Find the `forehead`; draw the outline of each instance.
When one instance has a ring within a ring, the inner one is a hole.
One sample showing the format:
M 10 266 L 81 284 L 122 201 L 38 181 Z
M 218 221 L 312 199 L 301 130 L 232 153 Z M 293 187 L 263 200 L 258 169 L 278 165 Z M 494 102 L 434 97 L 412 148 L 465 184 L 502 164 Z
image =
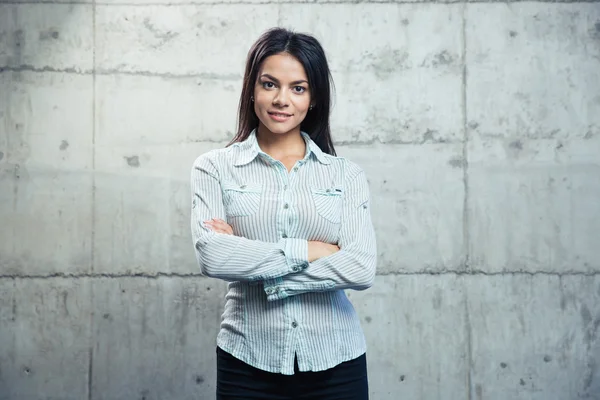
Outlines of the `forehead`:
M 301 63 L 293 56 L 287 53 L 281 53 L 267 57 L 263 62 L 259 71 L 259 76 L 263 74 L 268 74 L 280 80 L 288 80 L 292 81 L 299 80 L 307 80 L 306 73 Z

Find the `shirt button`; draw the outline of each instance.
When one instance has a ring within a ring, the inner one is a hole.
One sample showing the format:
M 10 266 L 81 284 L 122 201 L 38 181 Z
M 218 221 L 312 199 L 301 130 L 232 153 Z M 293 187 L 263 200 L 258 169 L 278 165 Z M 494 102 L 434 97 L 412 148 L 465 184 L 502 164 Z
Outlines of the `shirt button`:
M 297 328 L 298 325 L 296 321 L 293 321 L 295 322 L 291 322 L 293 323 L 291 324 L 293 328 Z
M 282 238 L 287 238 L 288 237 L 287 234 L 283 233 L 285 234 L 282 234 Z
M 300 271 L 300 267 L 299 266 L 295 266 L 291 269 L 295 272 L 296 272 Z
M 298 171 L 298 167 L 295 167 L 293 168 L 294 172 Z
M 326 188 L 326 192 L 329 193 L 331 192 L 331 189 L 328 188 L 327 190 Z
M 284 204 L 284 209 L 288 209 L 289 207 L 288 203 Z

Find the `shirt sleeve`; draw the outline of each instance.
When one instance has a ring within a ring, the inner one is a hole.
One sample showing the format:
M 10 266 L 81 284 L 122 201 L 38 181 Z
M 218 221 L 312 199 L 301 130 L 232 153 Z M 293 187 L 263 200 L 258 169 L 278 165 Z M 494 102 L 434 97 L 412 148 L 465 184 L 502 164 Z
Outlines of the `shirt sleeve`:
M 268 242 L 253 240 L 231 235 L 216 233 L 204 225 L 203 221 L 215 218 L 226 220 L 225 209 L 223 204 L 222 193 L 218 170 L 208 155 L 203 155 L 195 161 L 191 174 L 192 201 L 191 224 L 192 237 L 198 263 L 203 274 L 210 277 L 222 279 L 228 281 L 260 281 L 275 278 L 300 271 L 308 266 L 308 243 L 305 239 L 283 238 L 277 242 Z
M 372 286 L 375 277 L 377 257 L 376 240 L 371 218 L 368 183 L 364 172 L 360 171 L 347 187 L 344 201 L 339 243 L 340 251 L 310 263 L 308 267 L 301 272 L 264 281 L 264 289 L 269 301 L 278 300 L 291 296 L 309 292 L 325 291 L 345 289 L 363 290 Z

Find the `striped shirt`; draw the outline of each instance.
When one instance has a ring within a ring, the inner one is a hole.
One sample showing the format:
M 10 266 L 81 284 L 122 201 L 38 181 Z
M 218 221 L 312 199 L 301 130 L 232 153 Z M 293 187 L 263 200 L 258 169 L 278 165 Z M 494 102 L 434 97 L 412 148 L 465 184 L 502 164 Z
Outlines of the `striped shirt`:
M 343 289 L 364 290 L 374 282 L 376 263 L 376 242 L 370 214 L 368 182 L 362 169 L 347 159 L 324 154 L 306 133 L 302 133 L 306 146 L 306 155 L 288 172 L 284 164 L 261 151 L 253 131 L 248 139 L 225 148 L 211 151 L 197 158 L 192 168 L 192 206 L 191 229 L 198 262 L 203 275 L 230 281 L 217 345 L 240 360 L 261 370 L 289 375 L 293 374 L 295 356 L 300 371 L 322 371 L 364 354 L 366 345 L 359 319 Z M 308 241 L 319 241 L 338 245 L 341 251 L 308 263 Z M 224 219 L 233 229 L 233 235 L 214 233 L 202 222 L 213 218 Z

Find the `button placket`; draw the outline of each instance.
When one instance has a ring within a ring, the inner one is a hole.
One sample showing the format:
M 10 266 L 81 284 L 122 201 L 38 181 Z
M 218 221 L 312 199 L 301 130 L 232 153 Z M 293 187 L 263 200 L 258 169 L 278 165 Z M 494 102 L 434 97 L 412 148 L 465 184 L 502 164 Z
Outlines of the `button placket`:
M 283 205 L 282 207 L 284 211 L 282 211 L 284 214 L 282 220 L 281 218 L 282 223 L 282 227 L 281 238 L 288 238 L 288 232 L 289 228 L 288 219 L 288 215 L 287 211 L 288 211 L 290 207 L 289 190 L 289 174 L 287 173 L 287 169 L 284 167 L 280 170 L 281 172 L 283 186 L 282 197 Z

